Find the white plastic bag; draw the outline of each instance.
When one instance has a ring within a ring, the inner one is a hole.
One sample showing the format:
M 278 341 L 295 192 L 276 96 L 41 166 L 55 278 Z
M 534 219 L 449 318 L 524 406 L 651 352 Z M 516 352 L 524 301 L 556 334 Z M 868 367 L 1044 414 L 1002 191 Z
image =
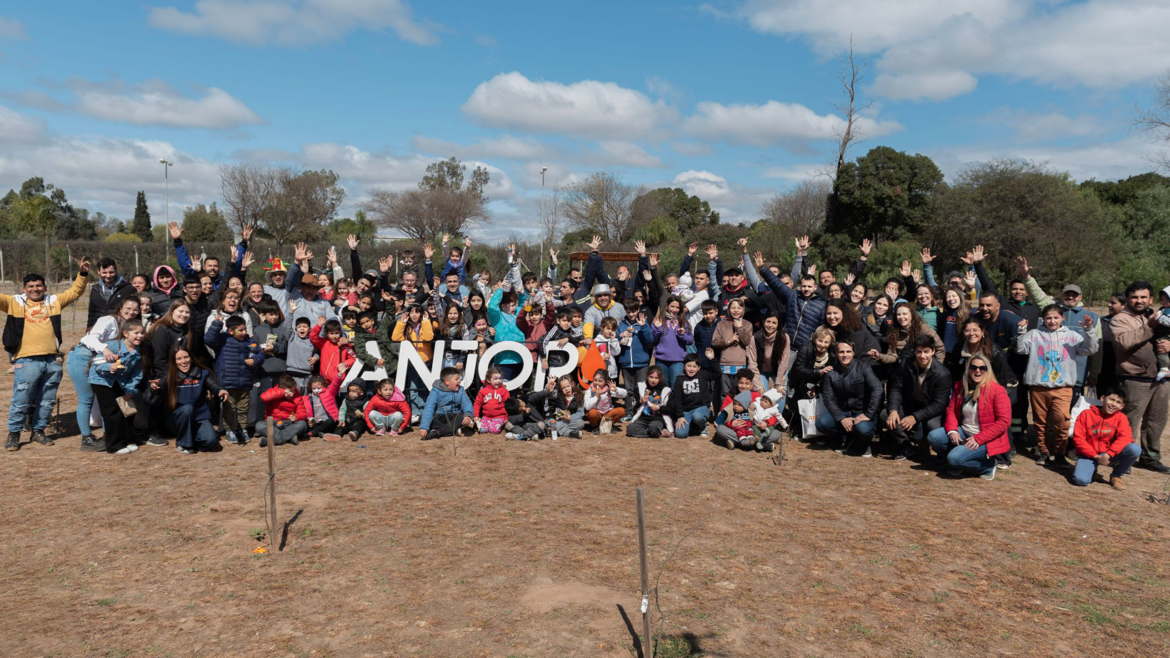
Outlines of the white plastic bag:
M 816 426 L 816 420 L 821 415 L 827 413 L 826 407 L 819 396 L 812 399 L 799 400 L 797 404 L 797 409 L 801 419 L 802 435 L 805 439 L 816 437 L 821 435 L 820 431 Z
M 1088 395 L 1083 395 L 1078 397 L 1077 401 L 1072 406 L 1070 412 L 1070 419 L 1068 431 L 1068 437 L 1071 439 L 1074 433 L 1076 421 L 1080 413 L 1088 409 L 1092 406 Z

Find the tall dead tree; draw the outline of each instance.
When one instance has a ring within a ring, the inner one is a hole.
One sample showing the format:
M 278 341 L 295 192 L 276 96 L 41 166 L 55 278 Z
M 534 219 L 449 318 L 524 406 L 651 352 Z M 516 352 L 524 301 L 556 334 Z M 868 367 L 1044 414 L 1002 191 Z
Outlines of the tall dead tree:
M 845 115 L 845 126 L 838 134 L 838 157 L 835 172 L 839 172 L 844 163 L 850 144 L 860 138 L 855 125 L 857 117 L 863 110 L 870 108 L 870 103 L 862 107 L 857 107 L 857 94 L 859 85 L 864 79 L 864 71 L 868 63 L 864 60 L 859 64 L 855 61 L 853 42 L 851 37 L 847 65 L 844 61 L 839 76 L 847 100 L 845 104 L 834 104 L 835 108 Z

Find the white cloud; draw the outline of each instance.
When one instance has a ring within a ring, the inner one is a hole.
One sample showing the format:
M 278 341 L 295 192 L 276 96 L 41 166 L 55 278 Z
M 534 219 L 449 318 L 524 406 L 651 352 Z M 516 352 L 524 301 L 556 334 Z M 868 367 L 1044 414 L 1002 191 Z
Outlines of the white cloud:
M 822 55 L 846 52 L 851 36 L 858 53 L 876 55 L 875 92 L 892 98 L 916 100 L 939 100 L 971 92 L 979 75 L 992 74 L 1056 85 L 1083 85 L 1093 88 L 1114 89 L 1151 80 L 1165 71 L 1170 55 L 1170 41 L 1164 28 L 1170 21 L 1170 4 L 1159 0 L 1090 0 L 1075 3 L 1053 0 L 747 0 L 734 14 L 758 31 L 807 39 Z
M 462 110 L 485 125 L 541 133 L 563 134 L 596 139 L 624 139 L 647 136 L 675 117 L 677 113 L 662 101 L 653 101 L 642 93 L 610 82 L 586 80 L 568 84 L 531 80 L 518 72 L 500 74 L 478 85 L 464 105 Z
M 726 179 L 713 173 L 706 171 L 687 170 L 676 175 L 673 180 L 674 185 L 683 189 L 689 194 L 695 195 L 714 204 L 727 199 L 731 193 L 731 188 Z
M 771 188 L 747 187 L 731 183 L 723 177 L 705 170 L 687 170 L 676 175 L 670 185 L 681 188 L 689 194 L 696 195 L 710 204 L 712 208 L 720 212 L 722 224 L 750 223 L 758 218 L 758 210 L 762 202 L 775 193 Z
M 412 146 L 419 151 L 442 157 L 473 158 L 492 158 L 516 160 L 530 160 L 550 157 L 555 153 L 555 149 L 550 148 L 530 137 L 520 138 L 506 134 L 497 138 L 485 139 L 475 144 L 463 145 L 454 142 L 421 136 L 415 136 L 412 140 Z
M 977 145 L 963 145 L 933 150 L 927 153 L 949 178 L 954 176 L 966 166 L 1001 158 L 1018 158 L 1046 164 L 1054 170 L 1068 172 L 1075 181 L 1093 180 L 1115 180 L 1154 170 L 1153 160 L 1163 146 L 1154 142 L 1145 134 L 1130 136 L 1116 141 L 1061 147 L 1039 145 L 1007 146 L 1000 148 Z
M 696 107 L 696 113 L 684 120 L 683 127 L 686 132 L 705 138 L 756 146 L 771 146 L 788 140 L 833 139 L 844 130 L 845 120 L 833 114 L 819 115 L 803 105 L 769 101 L 763 105 L 727 105 L 711 102 L 699 102 Z M 896 122 L 861 117 L 855 123 L 855 129 L 865 137 L 877 137 L 900 131 L 903 127 Z
M 599 151 L 599 157 L 591 159 L 602 166 L 610 165 L 636 167 L 653 168 L 664 166 L 660 158 L 649 153 L 640 146 L 631 142 L 619 141 L 603 141 L 598 143 Z
M 773 166 L 761 173 L 761 177 L 778 179 L 790 182 L 800 182 L 824 176 L 831 179 L 833 175 L 833 167 L 820 163 L 803 163 L 799 164 Z
M 255 112 L 223 90 L 212 87 L 201 97 L 193 98 L 182 95 L 160 81 L 151 81 L 127 93 L 117 89 L 90 84 L 74 85 L 77 98 L 76 110 L 99 119 L 142 125 L 159 125 L 185 128 L 230 129 L 249 124 L 258 124 L 264 122 Z
M 0 144 L 8 146 L 22 144 L 30 144 L 42 142 L 46 135 L 45 124 L 41 121 L 18 113 L 6 107 L 0 105 Z
M 22 22 L 15 18 L 0 16 L 0 39 L 29 40 L 26 29 Z
M 1060 112 L 1041 113 L 1020 109 L 1001 108 L 981 118 L 980 122 L 986 125 L 1011 129 L 1017 139 L 1026 142 L 1037 142 L 1052 139 L 1063 139 L 1095 136 L 1117 127 L 1101 117 L 1086 115 L 1071 117 Z
M 439 42 L 431 27 L 417 22 L 412 18 L 410 6 L 401 0 L 199 0 L 192 12 L 185 12 L 175 7 L 155 7 L 149 12 L 148 21 L 152 26 L 168 31 L 199 36 L 213 36 L 236 42 L 258 45 L 270 43 L 286 46 L 299 46 L 339 40 L 350 32 L 358 30 L 381 31 L 389 28 L 405 41 L 421 45 L 429 45 Z

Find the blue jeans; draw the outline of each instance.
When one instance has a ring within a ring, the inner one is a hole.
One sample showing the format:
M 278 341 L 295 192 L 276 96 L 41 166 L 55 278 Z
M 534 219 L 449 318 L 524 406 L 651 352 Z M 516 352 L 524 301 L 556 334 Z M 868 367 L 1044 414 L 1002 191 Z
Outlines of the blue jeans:
M 210 450 L 219 444 L 218 434 L 209 419 L 193 421 L 194 409 L 191 405 L 179 405 L 167 416 L 167 424 L 169 428 L 176 436 L 176 446 L 189 450 Z
M 90 425 L 91 414 L 94 402 L 94 394 L 91 386 L 88 381 L 88 372 L 90 363 L 95 355 L 90 349 L 82 345 L 78 345 L 68 355 L 65 362 L 65 368 L 69 375 L 78 398 L 76 417 L 78 428 L 83 438 L 92 436 Z
M 35 431 L 42 431 L 47 428 L 52 417 L 56 393 L 63 376 L 63 369 L 54 356 L 43 355 L 18 358 L 14 363 L 14 389 L 9 411 L 8 426 L 9 432 L 22 432 L 26 421 L 29 406 L 36 407 L 31 427 Z M 88 427 L 88 414 L 84 424 Z
M 950 468 L 974 472 L 982 474 L 995 468 L 995 459 L 987 455 L 987 445 L 982 445 L 973 451 L 966 448 L 963 444 L 968 438 L 965 432 L 959 427 L 960 445 L 952 445 L 945 428 L 938 428 L 928 433 L 927 440 L 939 455 L 945 457 Z
M 851 431 L 847 433 L 841 425 L 834 418 L 829 412 L 817 417 L 816 426 L 822 434 L 839 444 L 843 444 L 848 439 L 870 441 L 874 435 L 876 430 L 876 421 L 869 420 L 856 423 Z
M 429 394 L 429 390 L 421 377 L 414 368 L 410 368 L 406 380 L 406 389 L 405 393 L 413 414 L 420 414 L 425 407 L 426 403 L 426 399 Z
M 699 407 L 693 410 L 683 412 L 683 418 L 676 423 L 675 434 L 676 438 L 685 438 L 690 435 L 700 433 L 706 430 L 706 425 L 711 414 L 710 408 L 706 407 Z
M 664 361 L 660 360 L 655 362 L 663 371 L 665 378 L 666 386 L 673 386 L 676 378 L 684 372 L 684 361 Z
M 1130 443 L 1117 455 L 1110 460 L 1109 465 L 1112 469 L 1111 477 L 1121 477 L 1129 473 L 1132 466 L 1141 456 L 1141 446 L 1137 443 Z M 1095 459 L 1079 458 L 1075 464 L 1073 476 L 1073 484 L 1079 486 L 1088 486 L 1099 465 Z

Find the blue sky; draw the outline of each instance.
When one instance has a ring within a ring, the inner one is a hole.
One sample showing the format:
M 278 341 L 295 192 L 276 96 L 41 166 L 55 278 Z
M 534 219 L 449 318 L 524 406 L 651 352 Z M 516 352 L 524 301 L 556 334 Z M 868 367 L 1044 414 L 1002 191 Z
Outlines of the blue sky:
M 1170 2 L 1150 0 L 756 0 L 704 3 L 415 3 L 387 0 L 148 0 L 144 3 L 15 2 L 0 10 L 0 186 L 13 187 L 35 174 L 66 189 L 74 203 L 123 217 L 131 214 L 136 190 L 146 190 L 157 222 L 163 215 L 162 157 L 171 160 L 171 211 L 218 199 L 218 164 L 249 161 L 334 169 L 348 191 L 346 215 L 374 188 L 404 189 L 416 185 L 427 163 L 451 156 L 490 168 L 493 223 L 472 233 L 488 241 L 532 233 L 539 227 L 540 167 L 547 166 L 546 186 L 568 186 L 596 171 L 615 171 L 632 184 L 680 186 L 709 200 L 729 222 L 753 221 L 763 200 L 832 165 L 842 97 L 837 75 L 851 39 L 867 70 L 860 96 L 868 105 L 854 157 L 879 144 L 930 155 L 950 177 L 970 164 L 1001 156 L 1028 157 L 1081 179 L 1112 179 L 1150 170 L 1157 144 L 1129 127 L 1137 106 L 1150 104 L 1154 82 L 1170 68 Z

